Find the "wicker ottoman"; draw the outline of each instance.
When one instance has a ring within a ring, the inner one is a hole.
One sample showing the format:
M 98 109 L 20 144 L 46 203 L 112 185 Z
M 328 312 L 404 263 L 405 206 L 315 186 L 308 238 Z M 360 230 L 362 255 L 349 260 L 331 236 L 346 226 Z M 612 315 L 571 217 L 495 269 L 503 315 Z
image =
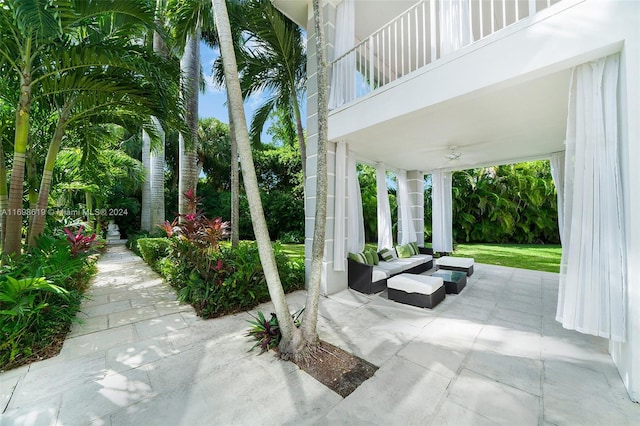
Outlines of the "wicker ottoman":
M 388 294 L 389 299 L 394 301 L 419 307 L 432 309 L 445 298 L 446 292 L 442 278 L 421 275 L 409 274 L 405 273 L 389 278 L 387 282 Z
M 436 269 L 441 269 L 457 271 L 466 273 L 468 277 L 473 274 L 474 270 L 474 260 L 475 259 L 471 258 L 445 256 L 436 260 Z

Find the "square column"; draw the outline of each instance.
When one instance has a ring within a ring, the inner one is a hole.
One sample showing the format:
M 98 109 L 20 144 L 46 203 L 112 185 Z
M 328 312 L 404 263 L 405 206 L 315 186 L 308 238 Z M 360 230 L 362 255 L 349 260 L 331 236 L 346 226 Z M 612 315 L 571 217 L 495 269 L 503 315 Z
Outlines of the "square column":
M 305 263 L 307 274 L 305 278 L 306 283 L 310 282 L 308 274 L 310 270 L 315 219 L 316 199 L 318 126 L 317 103 L 318 91 L 316 53 L 315 26 L 312 14 L 308 20 L 307 65 L 307 124 L 306 128 L 307 136 L 307 157 L 306 161 L 307 175 L 305 183 Z M 326 231 L 321 284 L 321 294 L 325 295 L 335 293 L 347 288 L 347 270 L 341 271 L 334 271 L 333 256 L 334 248 L 335 198 L 336 191 L 335 162 L 336 143 L 330 141 L 327 146 L 328 186 Z M 327 56 L 328 62 L 333 56 L 333 42 L 335 35 L 336 7 L 326 2 L 324 11 L 325 37 L 327 45 Z

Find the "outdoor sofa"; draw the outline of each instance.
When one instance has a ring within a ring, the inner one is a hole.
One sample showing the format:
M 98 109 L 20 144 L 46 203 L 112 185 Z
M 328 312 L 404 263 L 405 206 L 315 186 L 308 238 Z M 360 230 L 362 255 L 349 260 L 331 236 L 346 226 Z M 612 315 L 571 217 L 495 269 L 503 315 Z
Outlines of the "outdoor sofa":
M 387 288 L 387 282 L 388 278 L 404 273 L 415 274 L 419 274 L 427 271 L 433 268 L 433 258 L 431 249 L 422 247 L 417 247 L 419 254 L 412 255 L 409 257 L 397 257 L 397 251 L 394 259 L 385 261 L 378 252 L 378 265 L 365 264 L 355 260 L 351 256 L 347 259 L 348 263 L 348 286 L 353 289 L 362 293 L 369 294 L 380 292 Z M 397 250 L 394 248 L 389 250 Z

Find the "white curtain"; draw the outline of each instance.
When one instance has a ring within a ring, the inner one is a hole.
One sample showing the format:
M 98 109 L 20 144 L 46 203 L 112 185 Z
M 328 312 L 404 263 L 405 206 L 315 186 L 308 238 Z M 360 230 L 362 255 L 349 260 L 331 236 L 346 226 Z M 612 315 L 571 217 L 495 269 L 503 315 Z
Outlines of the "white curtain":
M 440 169 L 432 172 L 432 247 L 435 252 L 453 252 L 452 233 L 452 172 Z
M 575 68 L 572 75 L 567 126 L 565 176 L 565 192 L 563 249 L 557 313 L 556 318 L 565 328 L 624 342 L 626 333 L 626 268 L 624 223 L 618 151 L 618 128 L 617 93 L 619 58 L 617 54 Z
M 556 189 L 557 195 L 558 224 L 561 243 L 563 238 L 564 218 L 564 201 L 565 163 L 565 152 L 558 152 L 553 154 L 550 159 L 550 163 L 552 176 Z
M 386 181 L 386 172 L 384 163 L 377 163 L 376 168 L 377 196 L 377 216 L 378 238 L 378 250 L 385 248 L 393 248 L 392 225 L 390 207 L 387 184 Z
M 334 226 L 334 271 L 344 271 L 346 262 L 345 243 L 346 202 L 346 193 L 347 151 L 345 142 L 339 142 L 336 144 L 335 165 L 335 203 Z
M 356 57 L 355 52 L 351 52 L 349 55 L 334 64 L 332 70 L 330 95 L 328 105 L 330 109 L 334 109 L 343 104 L 355 99 L 355 85 Z M 354 0 L 344 0 L 337 6 L 336 17 L 336 24 L 334 48 L 334 60 L 338 58 L 354 47 L 355 41 L 355 4 Z
M 440 43 L 440 57 L 444 56 L 461 48 L 472 42 L 471 27 L 470 0 L 439 0 L 439 7 Z
M 398 243 L 402 245 L 417 241 L 416 234 L 411 211 L 411 201 L 409 195 L 409 191 L 406 172 L 405 170 L 401 170 L 396 173 L 398 188 L 398 214 L 399 220 L 398 239 Z
M 347 161 L 347 170 L 348 178 L 347 189 L 348 217 L 347 240 L 347 251 L 356 253 L 363 251 L 365 243 L 365 238 L 363 214 L 360 187 L 357 174 L 355 155 L 349 150 Z

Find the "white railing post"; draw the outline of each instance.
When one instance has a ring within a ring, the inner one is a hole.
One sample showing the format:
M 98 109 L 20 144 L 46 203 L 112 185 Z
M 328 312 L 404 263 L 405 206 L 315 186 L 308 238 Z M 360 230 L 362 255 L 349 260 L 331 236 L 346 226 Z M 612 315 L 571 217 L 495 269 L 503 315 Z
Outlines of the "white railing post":
M 529 0 L 529 15 L 527 16 L 531 17 L 535 15 L 536 11 L 536 0 Z
M 431 49 L 431 62 L 433 63 L 437 58 L 437 31 L 436 4 L 436 0 L 430 0 L 430 15 Z
M 369 71 L 368 75 L 369 75 L 370 90 L 371 92 L 375 89 L 374 82 L 374 74 L 373 76 L 374 68 L 374 60 L 373 41 L 373 37 L 369 37 Z

